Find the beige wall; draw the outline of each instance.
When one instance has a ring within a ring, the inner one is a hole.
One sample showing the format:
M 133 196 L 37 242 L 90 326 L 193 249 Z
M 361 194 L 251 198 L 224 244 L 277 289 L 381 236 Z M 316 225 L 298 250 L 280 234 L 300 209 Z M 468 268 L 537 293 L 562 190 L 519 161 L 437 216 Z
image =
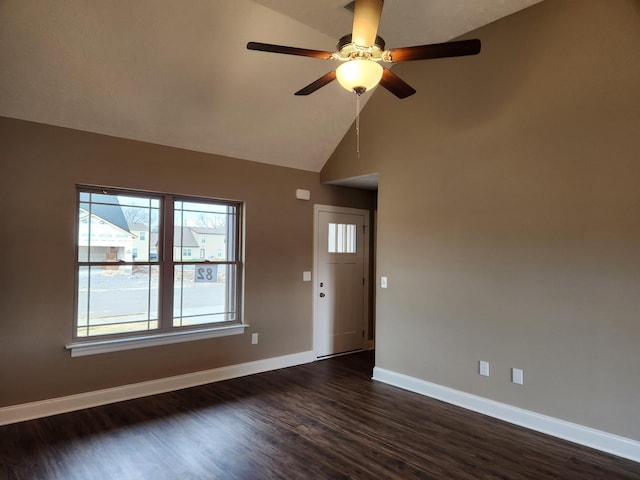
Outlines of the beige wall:
M 369 192 L 320 185 L 318 173 L 237 160 L 0 117 L 0 187 L 5 199 L 0 215 L 0 249 L 3 253 L 0 290 L 0 406 L 18 404 L 304 351 L 312 350 L 312 284 L 302 282 L 302 272 L 313 268 L 313 203 L 329 204 L 372 209 L 376 198 Z M 244 335 L 98 355 L 72 358 L 63 346 L 71 341 L 73 316 L 74 240 L 76 212 L 76 183 L 105 185 L 174 193 L 236 199 L 246 201 L 246 285 L 245 318 L 251 326 Z M 310 189 L 312 201 L 295 200 L 295 188 Z M 250 345 L 251 332 L 260 332 L 260 344 Z
M 379 367 L 640 441 L 640 128 L 640 3 L 636 0 L 549 0 L 473 33 L 483 41 L 483 52 L 476 57 L 399 64 L 394 71 L 419 91 L 415 96 L 401 101 L 384 91 L 377 91 L 362 115 L 360 160 L 353 153 L 355 142 L 351 133 L 343 141 L 321 173 L 323 181 L 379 171 L 377 270 L 390 278 L 388 290 L 377 290 L 376 363 Z M 525 386 L 510 384 L 510 367 L 524 368 Z M 479 377 L 477 361 L 491 361 L 491 377 Z

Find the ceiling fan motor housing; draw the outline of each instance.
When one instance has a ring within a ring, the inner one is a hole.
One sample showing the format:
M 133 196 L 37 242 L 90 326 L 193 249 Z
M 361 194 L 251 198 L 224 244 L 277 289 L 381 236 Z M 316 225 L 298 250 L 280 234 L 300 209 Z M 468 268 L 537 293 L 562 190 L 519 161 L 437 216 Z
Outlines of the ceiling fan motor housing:
M 347 34 L 340 38 L 337 44 L 337 50 L 340 51 L 346 46 L 352 43 L 352 34 Z M 379 36 L 376 36 L 375 42 L 373 46 L 383 51 L 385 47 L 385 42 L 383 38 Z M 364 48 L 367 46 L 362 46 L 360 47 Z

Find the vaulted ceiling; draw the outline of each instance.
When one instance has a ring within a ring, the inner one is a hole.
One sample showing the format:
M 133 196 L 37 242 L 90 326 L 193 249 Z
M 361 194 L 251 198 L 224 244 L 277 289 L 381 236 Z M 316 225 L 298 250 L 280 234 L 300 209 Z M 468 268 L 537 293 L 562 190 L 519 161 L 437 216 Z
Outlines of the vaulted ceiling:
M 319 172 L 355 118 L 355 97 L 334 82 L 307 97 L 296 97 L 292 93 L 336 67 L 334 61 L 288 56 L 245 50 L 248 40 L 333 51 L 338 38 L 351 31 L 352 13 L 344 8 L 349 0 L 190 0 L 186 2 L 163 0 L 115 0 L 103 1 L 69 0 L 53 2 L 34 0 L 0 0 L 0 115 L 249 160 Z M 379 33 L 391 48 L 446 41 L 529 6 L 541 0 L 385 0 Z M 382 89 L 377 89 L 367 95 L 391 95 Z

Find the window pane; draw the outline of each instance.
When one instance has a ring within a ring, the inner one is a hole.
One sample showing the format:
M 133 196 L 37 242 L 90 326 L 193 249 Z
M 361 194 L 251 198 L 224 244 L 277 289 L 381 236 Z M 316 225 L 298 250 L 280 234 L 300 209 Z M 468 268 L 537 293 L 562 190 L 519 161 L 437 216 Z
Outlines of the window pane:
M 232 321 L 236 320 L 236 310 L 235 283 L 236 265 L 201 264 L 203 265 L 176 265 L 174 280 L 174 313 L 173 326 L 176 327 Z
M 242 209 L 241 204 L 217 200 L 179 198 L 169 195 L 140 193 L 121 190 L 97 190 L 88 187 L 78 192 L 77 281 L 77 310 L 74 339 L 85 339 L 95 336 L 119 335 L 132 338 L 140 334 L 169 332 L 175 327 L 238 322 L 241 296 L 237 291 L 241 255 L 238 217 Z M 161 291 L 167 280 L 174 283 L 174 298 L 169 291 L 164 296 Z M 165 238 L 168 242 L 165 252 L 162 242 Z M 173 277 L 161 279 L 160 274 Z
M 341 224 L 329 223 L 328 228 L 328 253 L 356 253 L 356 233 L 357 229 L 355 224 Z
M 159 298 L 158 294 L 159 276 L 159 268 L 155 266 L 140 265 L 136 266 L 102 266 L 80 267 L 78 277 L 78 312 L 76 337 L 82 337 L 154 330 L 158 328 L 158 314 Z
M 151 251 L 157 250 L 157 234 L 153 240 L 150 233 L 159 231 L 159 199 L 147 197 L 134 197 L 101 193 L 80 192 L 80 198 L 78 216 L 78 262 L 116 262 L 151 261 Z M 137 254 L 133 255 L 134 249 Z
M 234 241 L 236 226 L 236 207 L 230 205 L 202 202 L 195 202 L 175 201 L 174 206 L 174 261 L 217 261 L 236 260 L 236 245 Z

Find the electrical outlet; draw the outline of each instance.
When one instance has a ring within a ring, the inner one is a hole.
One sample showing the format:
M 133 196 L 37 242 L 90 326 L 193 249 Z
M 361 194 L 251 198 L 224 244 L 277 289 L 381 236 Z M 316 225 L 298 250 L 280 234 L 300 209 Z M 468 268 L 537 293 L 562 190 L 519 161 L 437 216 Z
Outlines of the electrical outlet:
M 258 333 L 252 333 L 251 342 L 253 344 L 258 344 Z
M 512 368 L 512 383 L 516 384 L 523 385 L 523 370 L 521 369 L 516 368 Z
M 479 361 L 479 374 L 483 376 L 489 376 L 489 362 L 485 361 Z

